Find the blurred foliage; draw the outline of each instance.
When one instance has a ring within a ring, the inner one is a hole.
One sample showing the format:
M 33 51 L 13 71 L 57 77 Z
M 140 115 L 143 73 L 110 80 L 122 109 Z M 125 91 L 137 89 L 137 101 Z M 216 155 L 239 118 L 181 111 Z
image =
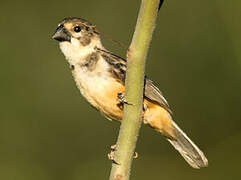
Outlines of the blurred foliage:
M 119 123 L 108 121 L 92 108 L 88 104 L 80 95 L 71 76 L 68 66 L 55 41 L 51 37 L 59 21 L 68 16 L 77 16 L 87 19 L 96 25 L 99 30 L 112 38 L 128 45 L 131 39 L 134 28 L 140 1 L 131 1 L 127 0 L 117 1 L 108 0 L 104 1 L 91 0 L 87 1 L 74 0 L 66 1 L 32 1 L 28 0 L 18 1 L 12 1 L 0 0 L 0 25 L 1 29 L 0 58 L 0 122 L 0 179 L 13 180 L 52 180 L 107 179 L 112 164 L 107 158 L 107 154 L 110 150 L 110 145 L 114 144 L 118 135 Z M 197 170 L 191 169 L 172 147 L 157 133 L 147 126 L 142 127 L 137 149 L 140 156 L 134 163 L 132 174 L 132 180 L 159 179 L 181 180 L 202 179 L 240 179 L 241 158 L 240 154 L 241 150 L 241 55 L 241 26 L 240 22 L 241 12 L 241 1 L 236 0 L 230 1 L 221 0 L 208 1 L 174 0 L 165 2 L 160 12 L 147 63 L 147 75 L 152 78 L 164 93 L 168 100 L 175 114 L 176 121 L 203 150 L 209 159 L 210 164 L 208 168 Z M 107 40 L 103 40 L 104 45 L 119 55 L 125 56 L 125 51 Z

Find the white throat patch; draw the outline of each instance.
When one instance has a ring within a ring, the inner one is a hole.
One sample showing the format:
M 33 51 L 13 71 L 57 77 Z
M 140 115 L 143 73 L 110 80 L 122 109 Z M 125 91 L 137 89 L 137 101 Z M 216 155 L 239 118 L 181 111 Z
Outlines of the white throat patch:
M 71 42 L 61 42 L 59 43 L 61 51 L 62 51 L 68 61 L 71 65 L 74 65 L 80 61 L 85 59 L 87 56 L 95 51 L 95 47 L 103 48 L 103 47 L 99 39 L 98 40 L 96 39 L 92 40 L 90 44 L 86 46 L 83 46 L 78 39 L 74 38 L 71 38 Z

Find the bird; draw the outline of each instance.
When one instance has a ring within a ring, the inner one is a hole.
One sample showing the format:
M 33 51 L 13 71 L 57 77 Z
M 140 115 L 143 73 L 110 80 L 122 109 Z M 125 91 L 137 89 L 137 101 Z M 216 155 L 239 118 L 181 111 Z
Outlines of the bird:
M 107 119 L 120 121 L 121 123 L 123 112 L 123 103 L 129 103 L 125 101 L 125 78 L 127 61 L 121 57 L 104 48 L 101 41 L 101 33 L 95 28 L 97 27 L 84 19 L 76 17 L 66 17 L 58 25 L 52 37 L 59 42 L 59 46 L 69 65 L 76 84 L 81 93 L 90 104 L 104 115 Z M 143 107 L 143 123 L 147 124 L 155 130 L 162 134 L 187 162 L 190 166 L 197 169 L 208 166 L 208 161 L 204 154 L 180 128 L 174 121 L 172 112 L 167 102 L 162 93 L 154 84 L 150 79 L 145 76 L 144 80 Z

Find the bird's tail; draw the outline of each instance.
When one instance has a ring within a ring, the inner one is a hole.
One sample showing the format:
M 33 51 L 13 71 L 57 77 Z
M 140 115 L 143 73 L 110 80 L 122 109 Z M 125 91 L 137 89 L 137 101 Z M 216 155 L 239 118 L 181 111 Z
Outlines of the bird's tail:
M 178 126 L 174 121 L 171 121 L 172 123 L 173 134 L 175 138 L 168 138 L 167 136 L 167 139 L 182 156 L 188 163 L 190 165 L 194 168 L 199 168 L 208 166 L 208 161 L 204 154 L 189 138 Z

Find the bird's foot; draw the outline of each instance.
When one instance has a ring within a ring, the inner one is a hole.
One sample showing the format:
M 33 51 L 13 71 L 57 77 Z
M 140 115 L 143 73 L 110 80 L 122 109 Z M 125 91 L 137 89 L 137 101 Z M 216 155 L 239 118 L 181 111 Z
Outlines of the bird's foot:
M 117 95 L 117 99 L 121 104 L 134 105 L 136 104 L 130 103 L 125 99 L 125 94 L 122 92 L 118 92 Z
M 108 153 L 108 159 L 112 161 L 112 163 L 119 165 L 121 165 L 119 163 L 115 161 L 114 156 L 114 154 L 116 150 L 116 143 L 115 145 L 111 145 L 111 151 L 112 152 Z
M 114 145 L 111 146 L 111 151 L 112 152 L 108 153 L 108 160 L 109 158 L 112 162 L 113 163 L 119 165 L 121 164 L 117 162 L 116 162 L 114 158 L 114 154 L 116 150 L 117 145 L 116 144 Z M 139 153 L 135 152 L 134 153 L 133 159 L 137 159 L 139 155 L 137 154 Z

